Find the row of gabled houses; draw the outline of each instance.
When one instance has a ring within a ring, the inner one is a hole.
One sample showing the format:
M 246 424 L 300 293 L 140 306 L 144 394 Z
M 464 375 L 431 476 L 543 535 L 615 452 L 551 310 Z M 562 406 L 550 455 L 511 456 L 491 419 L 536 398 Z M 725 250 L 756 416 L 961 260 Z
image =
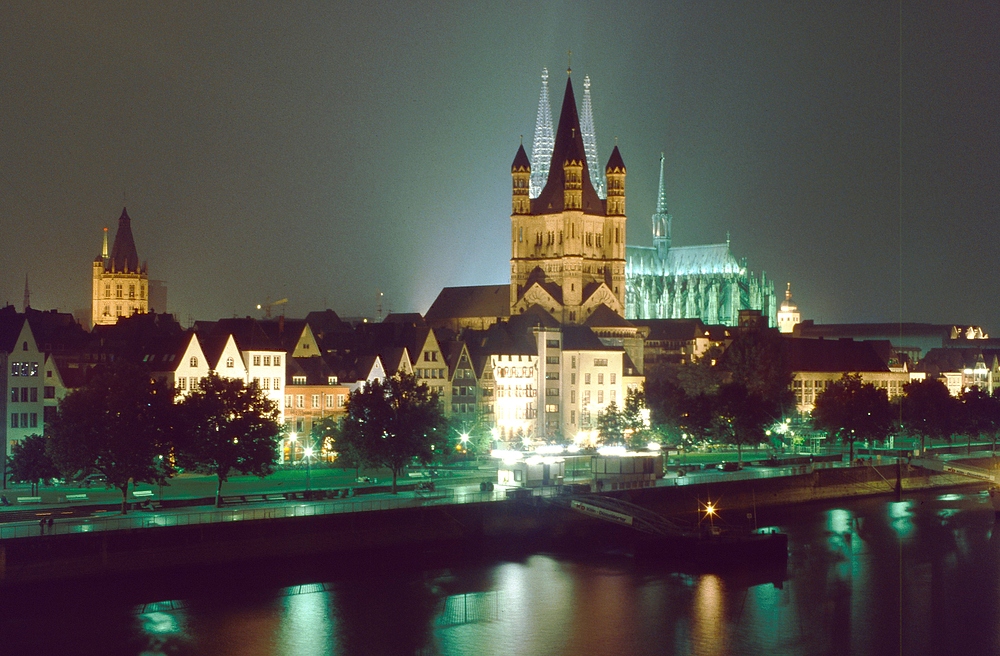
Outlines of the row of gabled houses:
M 186 330 L 170 314 L 137 314 L 86 332 L 69 314 L 28 309 L 22 314 L 10 306 L 0 309 L 0 357 L 3 361 L 3 435 L 7 450 L 30 434 L 42 433 L 62 397 L 91 378 L 98 367 L 120 358 L 135 362 L 175 389 L 179 397 L 191 392 L 210 371 L 256 384 L 280 409 L 287 431 L 281 458 L 298 460 L 305 440 L 319 420 L 344 415 L 349 394 L 370 381 L 401 373 L 412 375 L 435 391 L 458 431 L 488 430 L 499 440 L 531 439 L 594 439 L 597 415 L 613 403 L 621 407 L 630 389 L 640 389 L 646 376 L 658 376 L 671 367 L 685 366 L 717 347 L 723 351 L 741 328 L 705 325 L 698 319 L 625 320 L 599 310 L 583 325 L 562 325 L 541 307 L 473 326 L 458 326 L 413 314 L 391 315 L 381 322 L 347 323 L 331 310 L 310 313 L 303 319 L 232 318 L 196 322 Z M 856 373 L 896 398 L 911 379 L 931 376 L 945 381 L 955 394 L 975 384 L 992 392 L 1000 383 L 1000 349 L 982 348 L 993 344 L 950 337 L 914 363 L 913 356 L 923 352 L 885 339 L 807 338 L 784 335 L 781 342 L 792 371 L 797 413 L 809 413 L 819 392 L 845 373 Z

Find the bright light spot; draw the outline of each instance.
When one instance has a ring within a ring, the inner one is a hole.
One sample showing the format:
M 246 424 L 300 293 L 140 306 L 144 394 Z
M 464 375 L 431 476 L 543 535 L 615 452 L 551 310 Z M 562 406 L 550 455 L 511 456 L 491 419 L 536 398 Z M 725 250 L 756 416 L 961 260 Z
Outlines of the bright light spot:
M 578 453 L 581 449 L 580 445 L 575 443 L 568 445 L 567 450 L 572 453 Z
M 537 453 L 544 454 L 560 454 L 564 452 L 564 447 L 561 445 L 540 445 L 536 450 Z
M 304 456 L 308 458 L 313 456 L 314 451 L 312 447 L 306 447 L 304 450 Z
M 460 439 L 463 444 L 467 443 L 469 441 L 470 437 L 470 435 L 466 432 L 464 432 L 460 434 Z
M 296 441 L 296 440 L 298 436 L 296 432 L 291 432 L 288 437 L 292 442 Z
M 598 449 L 598 454 L 605 456 L 623 456 L 627 454 L 627 449 L 623 446 L 606 446 Z
M 651 441 L 647 445 L 647 449 L 651 451 L 658 451 L 661 449 L 661 445 L 659 443 Z
M 705 513 L 708 515 L 714 515 L 716 510 L 713 504 L 712 503 L 708 503 L 705 507 Z

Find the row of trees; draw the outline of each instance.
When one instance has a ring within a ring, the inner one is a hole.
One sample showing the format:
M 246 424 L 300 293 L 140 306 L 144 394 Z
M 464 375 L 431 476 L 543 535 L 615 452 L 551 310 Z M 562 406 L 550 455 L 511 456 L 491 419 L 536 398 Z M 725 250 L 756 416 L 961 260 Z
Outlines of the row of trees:
M 180 468 L 217 475 L 216 504 L 221 503 L 222 486 L 232 471 L 266 477 L 274 468 L 282 428 L 278 407 L 263 395 L 256 385 L 211 374 L 180 403 L 174 403 L 174 391 L 162 382 L 151 379 L 142 368 L 120 361 L 99 372 L 91 382 L 63 398 L 45 436 L 32 436 L 13 448 L 8 471 L 12 480 L 33 482 L 57 476 L 71 477 L 96 472 L 106 475 L 108 484 L 122 491 L 122 514 L 126 513 L 129 483 L 162 483 Z
M 891 434 L 900 430 L 920 439 L 922 452 L 928 439 L 951 441 L 957 434 L 966 436 L 970 448 L 974 437 L 992 440 L 994 449 L 1000 428 L 1000 399 L 974 387 L 965 391 L 958 397 L 952 396 L 944 384 L 934 378 L 911 382 L 904 387 L 904 395 L 898 403 L 890 403 L 885 390 L 862 382 L 859 375 L 846 375 L 822 391 L 817 397 L 812 415 L 814 427 L 849 445 L 852 461 L 855 441 L 884 440 Z

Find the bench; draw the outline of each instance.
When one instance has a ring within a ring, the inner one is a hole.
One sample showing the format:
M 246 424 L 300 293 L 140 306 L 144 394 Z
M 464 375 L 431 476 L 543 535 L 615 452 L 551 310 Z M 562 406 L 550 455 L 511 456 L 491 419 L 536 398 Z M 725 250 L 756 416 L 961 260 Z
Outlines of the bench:
M 78 494 L 69 494 L 65 495 L 65 499 L 67 502 L 80 501 L 85 501 L 89 500 L 88 494 L 84 493 Z
M 155 493 L 151 490 L 136 490 L 132 492 L 134 498 L 151 498 Z
M 263 495 L 264 501 L 284 501 L 288 499 L 285 494 L 269 494 Z
M 40 496 L 17 496 L 17 503 L 41 503 L 42 499 Z

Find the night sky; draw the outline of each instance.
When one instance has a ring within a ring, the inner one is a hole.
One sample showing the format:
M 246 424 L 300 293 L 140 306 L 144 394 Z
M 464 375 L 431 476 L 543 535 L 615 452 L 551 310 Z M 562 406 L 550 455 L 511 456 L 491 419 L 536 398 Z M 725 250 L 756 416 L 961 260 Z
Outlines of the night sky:
M 1000 280 L 995 263 L 1000 229 L 1000 3 L 903 2 L 900 76 L 900 5 L 896 2 L 671 2 L 387 3 L 363 2 L 270 3 L 92 3 L 3 2 L 0 9 L 0 301 L 20 305 L 27 272 L 33 308 L 70 311 L 90 305 L 90 263 L 100 251 L 102 227 L 116 228 L 125 195 L 140 258 L 168 285 L 168 309 L 183 321 L 258 314 L 255 304 L 287 296 L 289 317 L 330 306 L 342 316 L 375 315 L 377 291 L 385 292 L 384 311 L 425 311 L 443 286 L 508 283 L 510 168 L 521 134 L 530 153 L 542 68 L 547 66 L 556 119 L 571 49 L 574 88 L 582 101 L 584 75 L 590 75 L 600 161 L 606 163 L 616 136 L 627 169 L 628 242 L 650 245 L 660 151 L 666 153 L 668 198 L 676 246 L 723 242 L 729 230 L 734 254 L 775 280 L 779 295 L 788 280 L 805 317 L 821 322 L 912 321 L 980 324 L 1000 337 Z

